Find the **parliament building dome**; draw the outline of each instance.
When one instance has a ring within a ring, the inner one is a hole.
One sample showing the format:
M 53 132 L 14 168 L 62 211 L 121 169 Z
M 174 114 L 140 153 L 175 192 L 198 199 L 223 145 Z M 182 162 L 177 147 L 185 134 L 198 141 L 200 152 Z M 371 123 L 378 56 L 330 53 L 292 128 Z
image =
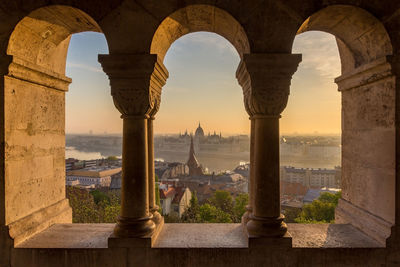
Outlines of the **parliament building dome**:
M 199 121 L 199 125 L 195 132 L 195 137 L 204 137 L 204 132 L 200 124 L 200 123 Z

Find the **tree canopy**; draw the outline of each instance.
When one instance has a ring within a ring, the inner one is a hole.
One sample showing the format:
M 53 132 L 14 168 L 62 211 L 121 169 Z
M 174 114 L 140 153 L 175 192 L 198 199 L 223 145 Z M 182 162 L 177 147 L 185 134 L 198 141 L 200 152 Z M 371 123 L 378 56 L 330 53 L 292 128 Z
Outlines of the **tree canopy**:
M 303 206 L 302 210 L 299 215 L 295 220 L 295 222 L 300 223 L 334 223 L 335 215 L 335 209 L 338 203 L 338 201 L 341 196 L 341 192 L 334 194 L 326 192 L 320 195 L 318 199 L 314 200 L 311 204 L 307 204 Z

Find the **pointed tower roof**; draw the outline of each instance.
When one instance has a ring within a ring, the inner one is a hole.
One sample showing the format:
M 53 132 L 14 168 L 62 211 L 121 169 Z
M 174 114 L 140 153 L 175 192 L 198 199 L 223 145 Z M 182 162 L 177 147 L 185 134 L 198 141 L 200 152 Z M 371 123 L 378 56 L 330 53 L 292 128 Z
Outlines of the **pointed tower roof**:
M 191 142 L 190 146 L 189 157 L 187 163 L 188 166 L 191 167 L 195 167 L 195 168 L 199 166 L 198 160 L 197 159 L 195 155 L 193 139 L 193 137 L 191 134 Z

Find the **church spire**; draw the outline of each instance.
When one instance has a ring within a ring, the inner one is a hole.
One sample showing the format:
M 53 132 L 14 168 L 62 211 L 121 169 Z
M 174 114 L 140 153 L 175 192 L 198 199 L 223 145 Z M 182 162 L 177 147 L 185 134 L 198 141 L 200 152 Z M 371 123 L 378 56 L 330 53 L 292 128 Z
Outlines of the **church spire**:
M 191 141 L 189 155 L 189 160 L 192 156 L 192 155 L 194 156 L 195 155 L 194 148 L 193 137 L 191 134 Z
M 196 158 L 194 150 L 193 135 L 191 135 L 191 142 L 190 146 L 189 157 L 187 163 L 187 165 L 189 169 L 189 174 L 190 176 L 197 175 L 202 175 L 204 174 L 202 168 L 198 162 Z

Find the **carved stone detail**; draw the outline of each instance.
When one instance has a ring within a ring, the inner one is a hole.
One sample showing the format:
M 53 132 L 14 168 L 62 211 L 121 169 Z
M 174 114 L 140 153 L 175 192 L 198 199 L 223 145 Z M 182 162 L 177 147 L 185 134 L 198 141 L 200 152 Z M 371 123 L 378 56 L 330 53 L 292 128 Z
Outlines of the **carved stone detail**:
M 378 82 L 384 79 L 394 77 L 392 69 L 393 63 L 393 56 L 384 56 L 374 61 L 364 64 L 353 70 L 347 73 L 343 74 L 335 79 L 335 83 L 337 83 L 339 91 L 343 91 L 350 90 L 362 87 L 373 83 Z
M 301 54 L 245 54 L 239 65 L 236 75 L 239 83 L 242 87 L 244 96 L 244 101 L 246 110 L 250 116 L 258 115 L 279 116 L 286 106 L 289 94 L 291 80 L 292 76 L 297 69 L 298 65 L 301 61 Z
M 162 88 L 165 84 L 169 74 L 166 68 L 156 55 L 150 54 L 113 54 L 111 55 L 99 55 L 99 61 L 102 65 L 103 69 L 109 76 L 111 88 L 111 93 L 116 108 L 120 111 L 123 116 L 154 116 L 159 109 L 161 98 L 161 92 Z
M 43 67 L 32 63 L 20 58 L 13 56 L 8 57 L 13 60 L 11 61 L 8 67 L 9 71 L 7 76 L 42 86 L 66 92 L 70 83 L 72 82 L 72 79 L 58 73 L 52 71 Z

